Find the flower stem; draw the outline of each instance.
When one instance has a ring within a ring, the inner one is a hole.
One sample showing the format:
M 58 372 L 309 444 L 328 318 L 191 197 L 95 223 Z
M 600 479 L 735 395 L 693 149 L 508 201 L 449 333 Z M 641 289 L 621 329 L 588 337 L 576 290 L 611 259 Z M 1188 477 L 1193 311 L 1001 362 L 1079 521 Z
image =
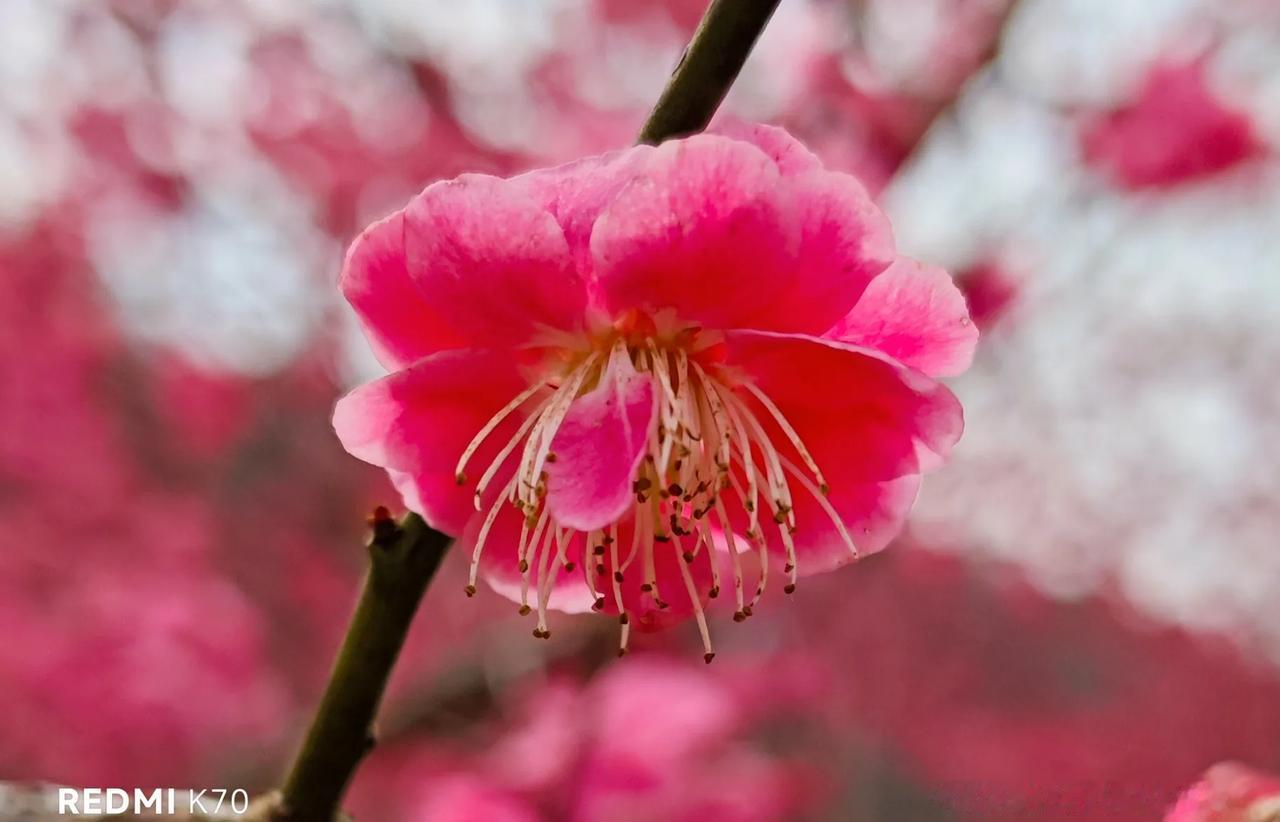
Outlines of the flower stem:
M 656 145 L 668 139 L 701 131 L 706 127 L 740 71 L 755 43 L 781 0 L 713 0 L 639 136 L 638 142 Z
M 359 600 L 311 727 L 290 771 L 273 814 L 275 821 L 319 822 L 335 819 L 341 797 L 360 761 L 374 746 L 373 721 L 387 682 L 420 601 L 452 540 L 429 527 L 417 514 L 409 513 L 398 524 L 380 508 L 373 521 L 374 533 L 369 545 L 370 565 Z

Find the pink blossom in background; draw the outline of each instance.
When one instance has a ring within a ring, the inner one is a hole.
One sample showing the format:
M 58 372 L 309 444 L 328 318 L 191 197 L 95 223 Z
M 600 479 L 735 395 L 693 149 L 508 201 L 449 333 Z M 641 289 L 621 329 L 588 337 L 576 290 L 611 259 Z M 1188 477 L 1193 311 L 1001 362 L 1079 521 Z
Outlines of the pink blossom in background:
M 957 273 L 956 280 L 969 308 L 971 318 L 984 333 L 1001 321 L 1017 301 L 1022 284 L 1013 272 L 1006 266 L 994 261 L 985 261 Z
M 1171 186 L 1216 174 L 1261 154 L 1263 147 L 1250 116 L 1227 102 L 1210 86 L 1205 60 L 1195 62 L 1158 64 L 1151 69 L 1135 98 L 1127 105 L 1088 121 L 1080 134 L 1085 159 L 1127 188 L 1138 189 Z
M 827 758 L 839 781 L 853 781 L 852 807 L 868 808 L 867 818 L 905 818 L 880 806 L 885 779 L 857 782 L 856 775 L 883 768 L 914 789 L 908 795 L 933 798 L 936 804 L 970 820 L 1128 820 L 1157 818 L 1187 784 L 1212 763 L 1236 756 L 1269 769 L 1280 763 L 1274 741 L 1280 737 L 1280 685 L 1273 670 L 1222 641 L 1139 620 L 1125 604 L 1100 597 L 1061 603 L 1038 593 L 1013 567 L 977 565 L 906 541 L 843 578 L 823 577 L 788 609 L 769 609 L 757 630 L 776 639 L 775 659 L 761 659 L 761 649 L 745 644 L 724 649 L 724 662 L 750 661 L 771 673 L 805 666 L 815 671 L 811 695 L 795 698 L 817 730 L 805 749 L 831 751 Z M 814 625 L 822 625 L 820 641 L 813 642 Z
M 1257 771 L 1239 763 L 1223 762 L 1210 768 L 1200 781 L 1186 791 L 1165 817 L 1165 822 L 1275 822 L 1280 819 L 1280 778 Z
M 478 819 L 517 820 L 554 818 L 580 822 L 602 819 L 699 821 L 711 815 L 729 822 L 765 822 L 789 819 L 818 807 L 827 796 L 817 775 L 820 763 L 805 763 L 791 751 L 762 749 L 753 738 L 777 712 L 776 705 L 762 708 L 751 704 L 731 679 L 743 672 L 695 667 L 657 655 L 641 654 L 627 664 L 609 669 L 584 683 L 564 675 L 511 692 L 501 712 L 502 725 L 477 732 L 465 740 L 406 740 L 372 754 L 363 782 L 356 784 L 350 807 L 359 816 L 443 822 Z
M 780 129 L 728 123 L 721 133 L 635 148 L 505 180 L 473 174 L 429 187 L 405 208 L 366 230 L 349 252 L 341 284 L 390 376 L 361 387 L 339 401 L 333 424 L 349 452 L 387 470 L 409 507 L 459 539 L 459 549 L 472 558 L 471 594 L 480 568 L 496 590 L 539 612 L 535 636 L 547 636 L 546 608 L 621 614 L 624 650 L 632 619 L 643 629 L 690 616 L 698 619 L 711 658 L 703 605 L 726 589 L 738 619 L 748 617 L 766 586 L 769 553 L 789 593 L 800 575 L 828 570 L 883 548 L 901 526 L 924 473 L 942 462 L 962 430 L 960 404 L 935 378 L 961 373 L 971 359 L 977 335 L 961 296 L 945 272 L 896 256 L 888 223 L 853 177 L 824 170 L 817 158 Z M 754 590 L 746 587 L 737 554 L 759 551 L 763 568 Z

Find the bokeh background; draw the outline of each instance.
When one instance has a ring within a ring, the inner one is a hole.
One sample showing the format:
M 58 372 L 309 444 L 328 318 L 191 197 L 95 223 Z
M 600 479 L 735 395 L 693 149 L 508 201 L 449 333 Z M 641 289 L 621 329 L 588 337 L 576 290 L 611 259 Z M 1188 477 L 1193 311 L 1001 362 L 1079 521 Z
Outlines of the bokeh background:
M 1155 819 L 1205 767 L 1225 758 L 1280 771 L 1280 69 L 1280 4 L 1253 0 L 785 0 L 725 107 L 737 116 L 786 125 L 834 167 L 858 173 L 890 212 L 903 251 L 956 272 L 985 335 L 974 370 L 955 382 L 970 423 L 951 467 L 930 477 L 907 534 L 886 553 L 773 598 L 744 626 L 716 618 L 717 661 L 705 667 L 692 626 L 637 639 L 638 653 L 616 663 L 612 622 L 561 616 L 543 643 L 497 594 L 463 597 L 464 558 L 450 557 L 422 610 L 378 728 L 383 741 L 359 774 L 348 804 L 360 820 L 774 820 Z M 378 370 L 334 288 L 344 245 L 430 181 L 470 170 L 504 174 L 629 144 L 703 9 L 699 0 L 0 0 L 0 779 L 82 785 L 271 787 L 312 709 L 359 586 L 365 513 L 396 498 L 382 476 L 341 452 L 327 419 L 336 396 Z

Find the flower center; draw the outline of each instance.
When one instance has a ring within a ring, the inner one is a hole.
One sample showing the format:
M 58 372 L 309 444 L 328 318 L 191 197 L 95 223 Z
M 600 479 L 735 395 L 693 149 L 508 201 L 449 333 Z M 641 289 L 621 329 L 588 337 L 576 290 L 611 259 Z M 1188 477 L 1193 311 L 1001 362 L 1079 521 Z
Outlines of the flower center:
M 520 407 L 535 402 L 520 426 L 479 479 L 474 494 L 478 511 L 491 481 L 517 448 L 522 448 L 517 469 L 503 490 L 490 502 L 475 545 L 467 594 L 474 595 L 479 559 L 502 504 L 513 504 L 524 517 L 517 557 L 521 576 L 521 613 L 530 613 L 529 590 L 537 591 L 538 623 L 533 635 L 547 638 L 546 605 L 559 572 L 574 572 L 578 562 L 567 553 L 574 533 L 556 524 L 546 505 L 548 464 L 557 461 L 551 445 L 574 400 L 597 385 L 607 370 L 625 358 L 634 370 L 652 375 L 655 386 L 654 411 L 633 482 L 631 511 L 619 519 L 630 524 L 629 545 L 619 545 L 618 522 L 586 534 L 583 575 L 600 611 L 611 601 L 623 625 L 620 652 L 625 653 L 631 620 L 621 587 L 630 574 L 641 574 L 639 591 L 658 610 L 667 609 L 671 595 L 686 595 L 699 625 L 708 662 L 714 656 L 701 599 L 690 568 L 706 550 L 710 571 L 709 599 L 718 597 L 721 589 L 721 546 L 728 555 L 736 603 L 735 622 L 748 618 L 764 593 L 770 575 L 764 528 L 772 528 L 787 552 L 785 592 L 794 592 L 797 576 L 794 493 L 801 492 L 817 501 L 855 557 L 856 548 L 827 497 L 828 489 L 822 474 L 793 426 L 765 393 L 721 362 L 724 348 L 717 335 L 631 313 L 596 338 L 590 350 L 565 356 L 570 364 L 516 396 L 480 430 L 459 459 L 457 480 L 465 484 L 464 466 L 497 426 Z M 672 552 L 684 592 L 664 590 L 659 584 L 656 562 L 661 551 Z M 751 599 L 745 596 L 741 553 L 758 553 L 759 579 Z M 802 465 L 787 457 L 773 441 L 779 434 Z M 741 512 L 737 534 L 729 514 L 735 505 Z M 772 420 L 772 438 L 763 420 Z

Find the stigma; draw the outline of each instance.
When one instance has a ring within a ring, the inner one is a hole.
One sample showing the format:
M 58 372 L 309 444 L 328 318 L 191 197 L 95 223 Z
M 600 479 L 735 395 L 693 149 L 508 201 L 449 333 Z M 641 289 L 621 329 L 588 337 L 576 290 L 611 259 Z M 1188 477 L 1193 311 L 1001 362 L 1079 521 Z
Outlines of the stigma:
M 602 332 L 588 337 L 586 343 L 553 350 L 554 367 L 544 370 L 481 427 L 457 461 L 457 482 L 468 485 L 467 466 L 483 443 L 513 414 L 522 421 L 475 482 L 474 502 L 483 517 L 471 559 L 467 595 L 475 594 L 480 560 L 502 506 L 513 506 L 523 519 L 517 546 L 489 546 L 489 550 L 515 551 L 520 575 L 520 613 L 538 612 L 533 636 L 548 639 L 547 606 L 559 574 L 581 573 L 599 611 L 616 612 L 621 627 L 619 653 L 625 655 L 637 608 L 649 616 L 685 599 L 699 627 L 707 663 L 714 655 L 704 604 L 721 596 L 723 577 L 732 587 L 735 622 L 751 617 L 769 585 L 769 543 L 786 555 L 784 592 L 795 592 L 799 571 L 795 545 L 797 498 L 814 499 L 855 558 L 858 550 L 827 497 L 830 488 L 802 438 L 769 396 L 724 359 L 725 346 L 717 334 L 679 323 L 669 316 L 627 312 Z M 552 444 L 575 400 L 598 385 L 610 368 L 624 364 L 652 378 L 653 411 L 631 483 L 630 505 L 621 517 L 602 528 L 583 533 L 557 523 L 547 504 L 549 466 L 557 460 Z M 744 559 L 757 556 L 754 588 L 744 583 Z M 498 473 L 518 454 L 515 471 L 502 481 Z

